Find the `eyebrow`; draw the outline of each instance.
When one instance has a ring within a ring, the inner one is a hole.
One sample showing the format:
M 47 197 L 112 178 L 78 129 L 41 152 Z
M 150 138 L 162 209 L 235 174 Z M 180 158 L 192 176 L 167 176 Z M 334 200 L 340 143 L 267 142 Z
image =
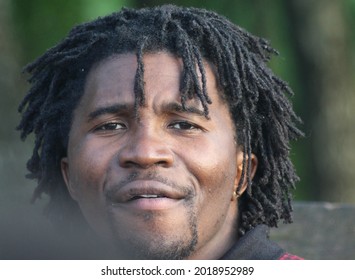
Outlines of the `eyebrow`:
M 122 112 L 127 112 L 131 106 L 130 106 L 126 104 L 115 104 L 108 106 L 100 107 L 89 113 L 88 120 L 90 121 L 100 116 L 108 114 L 116 114 Z
M 179 103 L 175 102 L 171 102 L 163 105 L 163 111 L 168 112 L 185 112 L 195 114 L 199 116 L 205 116 L 205 112 L 204 111 L 192 106 L 186 106 L 188 105 L 183 106 Z
M 110 114 L 117 114 L 119 113 L 133 111 L 133 106 L 131 106 L 127 104 L 115 104 L 108 106 L 100 107 L 89 113 L 88 120 L 90 121 L 103 115 Z M 194 114 L 200 116 L 205 116 L 205 112 L 204 111 L 192 106 L 182 106 L 180 103 L 174 102 L 173 102 L 162 105 L 162 110 L 165 112 L 185 112 Z

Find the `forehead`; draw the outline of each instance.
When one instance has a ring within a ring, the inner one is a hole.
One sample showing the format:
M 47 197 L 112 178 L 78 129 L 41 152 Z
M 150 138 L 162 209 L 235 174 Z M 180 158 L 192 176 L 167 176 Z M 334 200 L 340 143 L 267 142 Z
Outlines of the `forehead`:
M 94 65 L 90 71 L 87 77 L 84 90 L 84 95 L 81 103 L 85 103 L 86 108 L 97 106 L 107 106 L 113 103 L 134 103 L 135 97 L 135 87 L 138 63 L 136 55 L 132 53 L 126 53 L 112 56 L 101 61 Z M 172 101 L 181 102 L 181 84 L 187 83 L 183 79 L 183 72 L 184 66 L 182 60 L 167 52 L 157 52 L 143 55 L 143 66 L 144 68 L 143 83 L 146 105 L 151 105 L 148 103 L 157 103 Z M 207 93 L 211 98 L 213 103 L 220 102 L 220 94 L 217 88 L 215 75 L 210 64 L 204 61 Z M 196 98 L 188 100 L 188 104 L 196 106 L 203 110 L 200 100 Z M 202 86 L 202 80 L 200 71 L 196 68 L 196 71 L 201 88 Z

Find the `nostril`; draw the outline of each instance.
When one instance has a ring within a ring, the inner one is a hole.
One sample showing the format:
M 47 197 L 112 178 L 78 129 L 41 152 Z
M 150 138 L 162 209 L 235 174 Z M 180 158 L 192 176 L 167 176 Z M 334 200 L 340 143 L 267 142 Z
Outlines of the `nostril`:
M 142 168 L 146 169 L 155 166 L 155 167 L 159 166 L 163 167 L 167 167 L 171 166 L 173 161 L 172 156 L 166 157 L 166 159 L 162 160 L 160 156 L 160 159 L 159 159 L 152 157 L 145 157 L 141 155 L 140 156 L 136 156 L 133 158 L 127 159 L 129 158 L 123 159 L 121 157 L 120 164 L 121 166 L 125 168 Z
M 144 169 L 154 166 L 158 166 L 167 167 L 172 165 L 174 159 L 173 152 L 169 147 L 162 139 L 152 132 L 148 136 L 148 133 L 145 134 L 141 133 L 130 138 L 126 145 L 121 146 L 118 155 L 120 164 L 122 167 L 129 168 L 133 167 L 146 168 Z

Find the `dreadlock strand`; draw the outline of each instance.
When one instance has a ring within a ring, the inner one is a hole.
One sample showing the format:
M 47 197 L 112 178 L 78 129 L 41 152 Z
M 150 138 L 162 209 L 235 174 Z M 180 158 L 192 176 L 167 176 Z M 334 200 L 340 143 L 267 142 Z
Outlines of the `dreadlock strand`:
M 136 113 L 137 117 L 139 105 L 140 106 L 144 105 L 145 101 L 144 86 L 144 71 L 143 56 L 144 48 L 146 40 L 146 36 L 139 42 L 138 49 L 136 54 L 137 60 L 137 68 L 136 75 L 134 81 L 134 86 L 135 100 L 134 109 Z

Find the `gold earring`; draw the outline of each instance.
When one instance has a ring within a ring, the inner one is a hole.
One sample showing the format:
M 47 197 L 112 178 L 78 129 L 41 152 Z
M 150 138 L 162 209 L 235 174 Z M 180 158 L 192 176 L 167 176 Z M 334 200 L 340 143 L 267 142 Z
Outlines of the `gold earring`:
M 233 200 L 237 200 L 241 195 L 239 192 L 240 191 L 234 191 L 233 194 Z

